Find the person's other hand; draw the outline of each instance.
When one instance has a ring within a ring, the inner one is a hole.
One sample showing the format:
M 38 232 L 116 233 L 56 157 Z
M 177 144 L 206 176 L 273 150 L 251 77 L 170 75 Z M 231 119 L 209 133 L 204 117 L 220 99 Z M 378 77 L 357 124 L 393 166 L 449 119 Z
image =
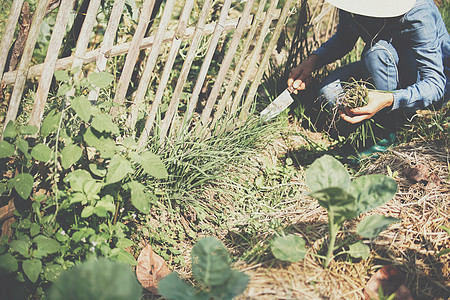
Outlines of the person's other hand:
M 371 118 L 378 112 L 383 109 L 387 107 L 392 106 L 394 98 L 393 93 L 387 92 L 373 91 L 369 91 L 368 98 L 368 103 L 366 106 L 355 108 L 347 108 L 343 111 L 341 111 L 340 116 L 343 120 L 353 124 L 358 123 Z
M 301 90 L 305 89 L 306 85 L 309 81 L 312 73 L 315 69 L 315 67 L 318 56 L 313 54 L 304 61 L 296 67 L 291 70 L 287 83 L 289 92 L 296 94 Z

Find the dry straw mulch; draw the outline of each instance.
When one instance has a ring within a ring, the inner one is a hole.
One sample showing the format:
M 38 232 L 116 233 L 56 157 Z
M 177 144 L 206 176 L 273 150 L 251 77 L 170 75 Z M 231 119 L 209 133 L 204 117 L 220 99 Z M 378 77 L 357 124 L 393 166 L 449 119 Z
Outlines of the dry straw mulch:
M 363 289 L 370 277 L 384 265 L 393 265 L 404 274 L 406 286 L 410 289 L 414 299 L 450 299 L 450 254 L 436 257 L 441 250 L 450 248 L 450 237 L 440 226 L 450 227 L 450 180 L 449 169 L 450 153 L 449 149 L 418 143 L 400 146 L 382 155 L 378 159 L 367 164 L 363 169 L 364 173 L 391 174 L 399 184 L 399 190 L 394 199 L 385 205 L 371 212 L 402 219 L 402 221 L 391 225 L 377 238 L 371 241 L 365 241 L 371 248 L 371 257 L 367 260 L 352 260 L 347 257 L 338 257 L 330 265 L 329 269 L 323 269 L 319 261 L 312 256 L 318 251 L 327 234 L 327 222 L 326 211 L 312 203 L 299 209 L 292 221 L 291 230 L 305 238 L 310 249 L 305 259 L 297 263 L 287 264 L 274 260 L 253 266 L 239 264 L 238 268 L 245 271 L 251 278 L 249 286 L 244 294 L 238 299 L 363 299 Z M 345 224 L 340 238 L 351 237 L 359 220 L 353 220 Z

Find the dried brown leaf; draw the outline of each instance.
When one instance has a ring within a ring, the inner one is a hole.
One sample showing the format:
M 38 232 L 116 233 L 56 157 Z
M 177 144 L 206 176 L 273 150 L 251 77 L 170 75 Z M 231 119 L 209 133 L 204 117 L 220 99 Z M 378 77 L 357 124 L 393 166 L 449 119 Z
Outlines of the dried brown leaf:
M 404 284 L 404 278 L 397 269 L 392 266 L 384 266 L 373 275 L 369 280 L 364 289 L 365 300 L 378 299 L 378 293 L 380 286 L 382 290 L 384 295 L 388 296 L 394 293 L 396 293 L 394 300 L 414 300 L 408 288 Z
M 164 259 L 153 251 L 151 246 L 147 244 L 147 246 L 143 248 L 137 260 L 138 264 L 136 268 L 136 272 L 137 278 L 143 287 L 153 293 L 157 294 L 158 293 L 157 289 L 158 283 L 161 279 L 171 273 Z

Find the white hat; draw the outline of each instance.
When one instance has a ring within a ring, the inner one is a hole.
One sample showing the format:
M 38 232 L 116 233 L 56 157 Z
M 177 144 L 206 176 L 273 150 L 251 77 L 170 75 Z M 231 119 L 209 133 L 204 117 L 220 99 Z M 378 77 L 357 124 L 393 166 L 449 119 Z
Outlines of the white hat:
M 399 16 L 409 11 L 415 4 L 416 0 L 325 0 L 329 3 L 335 6 L 340 9 L 353 13 L 366 16 L 373 17 L 378 17 L 382 18 L 387 17 L 394 17 Z

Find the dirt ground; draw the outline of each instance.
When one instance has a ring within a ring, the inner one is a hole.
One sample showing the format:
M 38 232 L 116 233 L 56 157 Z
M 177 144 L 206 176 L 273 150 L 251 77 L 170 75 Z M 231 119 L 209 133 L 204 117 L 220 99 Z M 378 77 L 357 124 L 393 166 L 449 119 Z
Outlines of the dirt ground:
M 375 239 L 363 241 L 371 248 L 370 258 L 366 260 L 352 260 L 347 257 L 338 257 L 333 261 L 328 269 L 324 269 L 314 256 L 319 250 L 328 232 L 326 211 L 312 199 L 289 212 L 290 233 L 297 234 L 307 240 L 308 252 L 305 259 L 296 263 L 284 263 L 274 259 L 254 265 L 249 265 L 242 262 L 237 263 L 236 267 L 250 276 L 250 283 L 246 291 L 239 299 L 364 299 L 364 289 L 371 276 L 384 266 L 394 266 L 400 275 L 396 280 L 400 280 L 410 291 L 414 299 L 450 299 L 450 254 L 438 256 L 439 251 L 450 248 L 450 236 L 441 226 L 450 227 L 450 181 L 449 168 L 450 154 L 449 149 L 422 142 L 396 147 L 365 164 L 362 170 L 364 174 L 380 173 L 393 177 L 399 185 L 399 189 L 394 199 L 368 214 L 376 213 L 400 219 L 400 222 L 392 224 Z M 291 137 L 287 146 L 286 140 L 276 140 L 271 147 L 266 148 L 266 155 L 275 155 L 280 157 L 300 146 L 305 142 L 299 137 Z M 355 233 L 358 220 L 352 220 L 344 224 L 340 238 Z M 324 142 L 320 135 L 311 136 L 317 143 Z

